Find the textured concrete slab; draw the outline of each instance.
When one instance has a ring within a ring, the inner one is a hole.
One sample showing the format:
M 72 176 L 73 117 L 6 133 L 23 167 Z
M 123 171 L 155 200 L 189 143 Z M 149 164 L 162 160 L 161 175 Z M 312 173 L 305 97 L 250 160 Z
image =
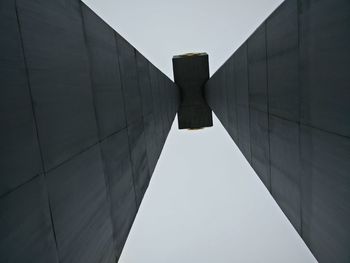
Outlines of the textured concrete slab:
M 125 129 L 101 142 L 102 155 L 104 165 L 104 169 L 107 181 L 111 199 L 111 207 L 112 221 L 114 229 L 114 236 L 117 258 L 120 254 L 136 214 L 137 209 L 131 160 L 127 131 Z
M 126 122 L 124 108 L 124 104 L 121 81 L 120 77 L 119 60 L 116 43 L 114 30 L 110 27 L 86 6 L 87 5 L 82 4 L 82 12 L 88 52 L 89 57 L 91 78 L 98 126 L 100 139 L 102 139 L 126 127 Z
M 129 125 L 142 119 L 142 105 L 138 83 L 138 77 L 136 61 L 135 54 L 135 49 L 127 41 L 117 34 L 116 35 L 116 39 L 118 47 L 119 58 L 121 75 L 123 92 L 124 96 L 126 114 L 127 124 Z
M 0 169 L 1 173 L 0 180 L 0 196 L 12 190 L 42 172 L 41 162 L 33 114 L 29 88 L 22 48 L 21 38 L 18 25 L 15 7 L 15 2 L 12 0 L 6 0 L 1 2 L 0 7 L 0 34 L 2 37 L 0 43 L 0 109 Z
M 47 180 L 53 221 L 55 230 L 60 262 L 115 262 L 116 258 L 113 240 L 113 231 L 110 210 L 110 205 L 107 199 L 107 191 L 99 145 L 97 145 L 82 153 L 73 159 L 63 164 L 54 170 L 48 173 Z
M 50 216 L 47 193 L 41 176 L 37 176 L 30 181 L 8 194 L 0 198 L 0 209 L 1 213 L 0 222 L 0 262 L 8 262 L 19 263 L 23 262 L 42 263 L 52 262 L 53 263 L 58 263 L 58 259 L 51 221 Z
M 240 106 L 237 107 L 237 111 L 238 117 L 237 115 L 238 129 L 238 146 L 248 161 L 249 162 L 251 162 L 251 144 L 250 117 L 250 111 L 248 107 Z
M 137 201 L 137 206 L 139 206 L 145 192 L 148 186 L 150 178 L 147 155 L 143 121 L 134 124 L 128 127 L 128 133 L 130 146 L 132 166 L 133 168 L 134 183 Z
M 299 48 L 298 25 L 298 19 L 297 0 L 291 0 L 283 2 L 276 13 L 275 11 L 267 20 L 266 24 L 268 67 L 268 86 L 269 112 L 277 116 L 294 121 L 299 121 L 299 76 L 298 72 L 299 64 Z
M 349 72 L 350 64 L 350 51 L 349 47 L 350 39 L 349 29 L 350 25 L 350 2 L 346 0 L 325 1 L 327 0 L 317 1 L 308 1 L 301 5 L 300 14 L 300 42 L 301 62 L 303 66 L 301 73 L 301 92 L 302 97 L 301 110 L 301 121 L 308 125 L 349 137 L 350 137 L 350 123 L 349 119 L 350 105 L 350 94 L 349 90 L 350 76 Z
M 164 133 L 162 122 L 161 102 L 162 98 L 160 92 L 159 85 L 160 85 L 158 76 L 159 72 L 159 70 L 154 66 L 150 66 L 150 75 L 151 85 L 153 100 L 154 116 L 156 125 L 157 139 L 159 146 L 159 148 L 162 143 L 163 137 L 164 137 L 163 133 Z
M 248 63 L 249 93 L 250 107 L 262 111 L 267 112 L 268 108 L 267 89 L 267 72 L 266 49 L 266 25 L 264 22 L 250 37 L 247 41 L 248 57 Z
M 263 112 L 251 109 L 250 112 L 250 134 L 251 152 L 252 156 L 251 165 L 267 188 L 267 189 L 271 190 L 270 171 L 269 134 L 269 130 L 268 115 Z
M 19 0 L 18 5 L 18 12 L 29 76 L 30 85 L 32 92 L 35 111 L 45 167 L 46 171 L 55 167 L 98 141 L 96 122 L 93 105 L 91 85 L 87 52 L 85 45 L 80 7 L 80 1 L 71 1 L 64 5 L 56 1 L 27 1 Z
M 249 83 L 248 74 L 247 45 L 245 42 L 237 51 L 233 56 L 234 62 L 234 78 L 236 89 L 237 116 L 238 135 L 238 139 L 236 142 L 238 146 L 248 161 L 251 162 L 251 150 L 250 127 L 250 120 L 249 97 Z M 232 102 L 228 101 L 228 103 L 234 103 Z
M 228 122 L 227 117 L 227 100 L 225 99 L 220 99 L 222 98 L 226 98 L 226 82 L 225 75 L 226 75 L 224 67 L 218 70 L 210 79 L 211 80 L 207 82 L 206 87 L 206 97 L 211 108 L 215 113 L 215 114 L 223 125 L 227 126 Z
M 159 106 L 160 118 L 162 133 L 162 142 L 164 142 L 167 135 L 167 123 L 168 121 L 167 116 L 165 110 L 165 103 L 164 90 L 163 90 L 165 86 L 164 85 L 164 79 L 160 71 L 158 70 L 157 69 L 157 73 L 158 85 L 156 86 L 158 89 L 158 94 L 157 103 Z
M 248 87 L 249 83 L 248 74 L 247 48 L 247 44 L 245 42 L 237 51 L 234 55 L 235 71 L 235 80 L 237 99 L 237 105 L 249 107 L 249 94 Z
M 226 69 L 225 67 L 221 69 L 223 70 L 218 71 L 217 84 L 216 88 L 218 93 L 217 100 L 218 105 L 217 108 L 217 113 L 220 120 L 222 124 L 226 127 L 227 127 L 228 118 L 227 109 L 227 100 L 225 100 L 220 98 L 225 98 L 227 97 L 226 84 L 226 78 L 227 72 L 226 74 Z
M 221 88 L 219 89 L 220 93 L 220 97 L 218 98 L 227 98 L 228 95 L 227 86 L 228 79 L 230 72 L 229 68 L 226 66 L 227 67 L 223 67 L 222 71 L 220 71 L 219 77 L 218 82 L 219 80 L 219 86 L 223 88 Z M 221 110 L 220 117 L 221 115 L 220 120 L 225 127 L 228 127 L 228 110 L 227 112 L 228 104 L 227 99 L 225 100 L 221 100 L 221 102 L 219 108 Z
M 153 113 L 153 101 L 152 94 L 149 71 L 149 62 L 140 52 L 136 51 L 136 57 L 138 73 L 138 79 L 140 92 L 141 96 L 143 112 L 143 116 L 147 116 L 149 114 Z
M 215 89 L 218 76 L 218 75 L 216 71 L 215 73 L 210 79 L 210 81 L 207 81 L 205 85 L 205 98 L 207 102 L 210 107 L 215 113 L 217 115 L 218 110 L 217 108 L 218 104 L 216 103 L 216 99 L 218 96 L 218 94 Z
M 269 188 L 269 173 L 271 169 L 271 193 L 284 212 L 316 257 L 321 262 L 347 262 L 350 257 L 346 246 L 349 242 L 350 231 L 348 225 L 349 217 L 349 150 L 350 132 L 349 109 L 350 93 L 348 89 L 349 78 L 350 48 L 349 50 L 350 1 L 340 0 L 331 1 L 321 0 L 302 1 L 286 0 L 273 13 L 233 55 L 237 72 L 235 73 L 238 132 L 237 144 L 265 185 Z M 222 111 L 221 102 L 227 100 L 228 105 L 235 103 L 231 96 L 226 96 L 221 90 L 226 84 L 219 80 L 220 72 L 230 71 L 229 63 L 225 63 L 207 83 L 206 95 L 215 114 L 221 119 L 226 114 Z M 246 62 L 248 54 L 249 76 L 247 81 Z M 229 131 L 233 123 L 224 126 Z M 227 114 L 232 114 L 232 109 L 228 107 Z M 232 117 L 229 122 L 235 121 Z
M 144 128 L 145 136 L 147 151 L 147 157 L 150 174 L 153 174 L 157 161 L 159 157 L 158 153 L 159 153 L 158 147 L 159 143 L 153 139 L 157 138 L 157 134 L 156 130 L 154 117 L 153 114 L 150 114 L 144 117 Z
M 276 117 L 270 116 L 269 122 L 270 126 L 270 148 L 271 170 L 271 193 L 283 211 L 299 234 L 301 234 L 301 183 L 300 158 L 299 154 L 300 150 L 299 145 L 299 125 L 296 123 L 281 119 Z
M 234 141 L 238 141 L 238 130 L 237 109 L 237 101 L 236 96 L 237 90 L 236 92 L 237 87 L 235 84 L 235 77 L 236 79 L 235 70 L 235 64 L 234 57 L 231 57 L 227 62 L 226 83 L 227 105 L 227 129 Z
M 0 215 L 0 262 L 115 262 L 119 257 L 156 164 L 178 107 L 178 87 L 149 62 L 84 4 L 78 0 L 68 1 L 39 0 L 33 2 L 6 0 L 0 4 L 0 32 L 4 37 L 0 43 L 0 122 L 1 126 L 0 133 Z M 150 82 L 151 68 L 156 82 Z M 147 158 L 148 153 L 153 159 Z
M 350 252 L 348 248 L 350 241 L 350 232 L 348 223 L 350 220 L 350 176 L 349 178 L 350 164 L 349 160 L 350 152 L 350 140 L 346 138 L 303 126 L 301 126 L 301 136 L 300 140 L 301 150 L 302 176 L 302 234 L 306 243 L 314 254 L 316 258 L 323 262 L 347 262 L 350 257 Z

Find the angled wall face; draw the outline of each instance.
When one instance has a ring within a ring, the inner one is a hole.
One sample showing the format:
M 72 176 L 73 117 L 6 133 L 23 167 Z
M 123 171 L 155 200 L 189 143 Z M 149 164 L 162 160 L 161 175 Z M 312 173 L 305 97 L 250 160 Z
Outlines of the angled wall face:
M 320 262 L 349 262 L 350 258 L 350 117 L 350 73 L 350 2 L 346 0 L 287 0 L 275 11 L 208 81 L 206 88 L 206 96 L 211 107 L 278 204 L 315 256 Z
M 26 1 L 3 0 L 0 5 L 0 126 L 0 262 L 92 262 L 116 262 L 120 254 L 155 167 L 178 107 L 178 90 L 176 85 L 87 7 L 81 1 L 58 1 L 48 0 Z

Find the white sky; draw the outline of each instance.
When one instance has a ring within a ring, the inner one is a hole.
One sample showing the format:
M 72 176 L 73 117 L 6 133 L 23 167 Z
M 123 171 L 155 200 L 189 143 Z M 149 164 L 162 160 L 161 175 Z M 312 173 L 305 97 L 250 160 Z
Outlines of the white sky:
M 198 131 L 178 130 L 176 119 L 169 135 L 149 187 L 146 193 L 119 262 L 124 263 L 258 263 L 287 263 L 316 262 L 311 253 L 257 176 L 219 121 L 215 117 L 214 127 Z
M 150 184 L 140 208 L 119 262 L 124 263 L 200 263 L 265 262 L 274 263 L 317 262 L 284 215 L 218 120 L 214 117 L 214 127 L 198 131 L 179 131 L 175 120 Z M 184 0 L 150 0 L 146 1 L 126 0 L 83 0 L 88 5 L 119 33 L 124 37 L 155 65 L 173 79 L 171 59 L 173 55 L 191 52 L 208 52 L 211 74 L 217 70 L 282 1 L 278 0 L 218 0 L 214 1 Z
M 84 2 L 98 14 L 120 34 L 124 37 L 157 67 L 173 79 L 171 59 L 173 55 L 191 52 L 207 52 L 209 56 L 211 73 L 215 72 L 254 31 L 283 1 L 279 0 L 164 0 L 84 0 Z

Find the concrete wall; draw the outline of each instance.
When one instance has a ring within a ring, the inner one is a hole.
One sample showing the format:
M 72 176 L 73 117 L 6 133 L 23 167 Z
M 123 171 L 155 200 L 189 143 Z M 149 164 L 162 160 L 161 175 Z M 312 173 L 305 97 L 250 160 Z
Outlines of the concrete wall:
M 206 95 L 210 105 L 226 129 L 295 228 L 320 262 L 350 262 L 350 254 L 350 85 L 350 2 L 346 0 L 287 0 L 277 9 L 227 61 L 210 79 L 206 87 Z
M 160 154 L 178 107 L 178 91 L 174 83 L 156 68 L 126 41 L 81 2 L 76 0 L 2 0 L 0 6 L 0 174 L 0 262 L 33 262 L 37 263 L 72 262 L 114 262 L 118 259 Z

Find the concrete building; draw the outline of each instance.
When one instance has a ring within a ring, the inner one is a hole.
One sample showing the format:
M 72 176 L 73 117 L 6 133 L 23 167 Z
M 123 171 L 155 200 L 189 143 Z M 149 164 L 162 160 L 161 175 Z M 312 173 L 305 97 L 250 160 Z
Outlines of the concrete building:
M 25 0 L 1 0 L 0 14 L 0 262 L 78 262 L 117 262 L 175 116 L 182 101 L 179 87 L 167 77 L 132 46 L 80 1 Z M 321 262 L 350 262 L 350 74 L 350 2 L 346 0 L 286 0 L 227 61 L 205 84 L 203 108 L 210 106 L 288 218 L 315 256 Z M 211 112 L 209 108 L 206 117 L 186 115 L 206 122 L 203 126 L 210 126 Z

